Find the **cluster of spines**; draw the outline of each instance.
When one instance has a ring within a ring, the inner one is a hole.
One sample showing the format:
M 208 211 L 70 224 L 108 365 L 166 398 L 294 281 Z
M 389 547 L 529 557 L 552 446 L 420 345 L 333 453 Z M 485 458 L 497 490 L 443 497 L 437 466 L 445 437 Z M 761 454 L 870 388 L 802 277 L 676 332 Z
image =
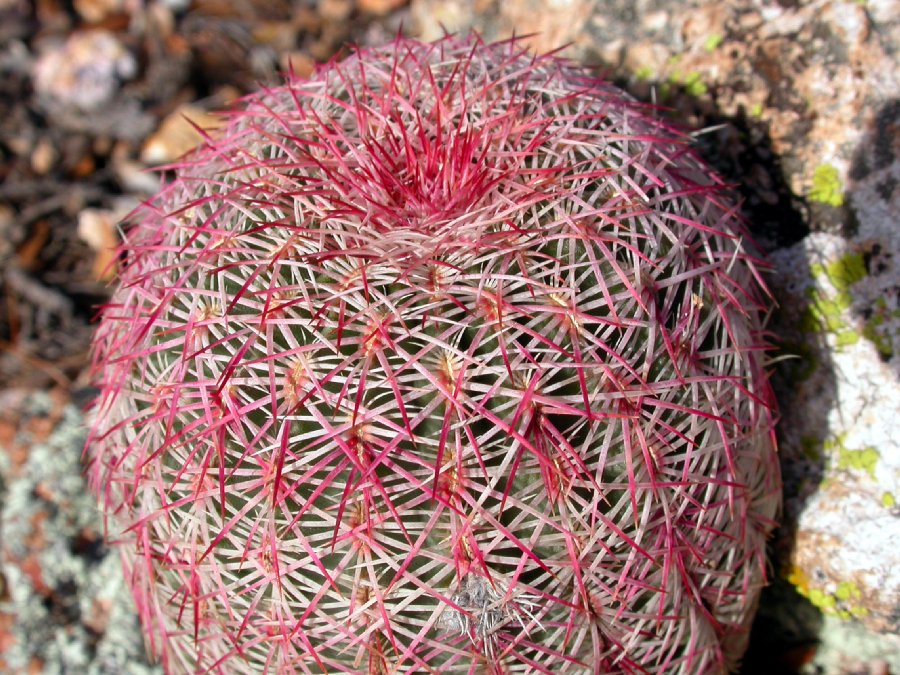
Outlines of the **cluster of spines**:
M 742 249 L 734 215 L 676 136 L 614 91 L 551 59 L 531 59 L 516 46 L 447 41 L 429 46 L 400 40 L 391 52 L 369 52 L 323 71 L 309 83 L 293 83 L 253 98 L 221 139 L 178 168 L 179 179 L 142 214 L 130 236 L 122 288 L 104 315 L 97 356 L 106 372 L 99 428 L 94 472 L 137 549 L 131 564 L 146 623 L 162 637 L 157 649 L 183 668 L 227 669 L 240 657 L 273 671 L 388 672 L 393 667 L 450 672 L 480 658 L 492 672 L 575 672 L 594 666 L 629 670 L 715 667 L 725 662 L 718 641 L 746 617 L 742 600 L 754 590 L 762 551 L 733 539 L 764 535 L 772 494 L 768 394 L 761 371 L 763 342 L 755 263 Z M 740 557 L 721 569 L 707 557 L 717 546 Z M 448 623 L 464 627 L 456 638 L 433 634 Z M 719 612 L 706 606 L 725 605 L 730 592 L 738 607 Z M 733 533 L 723 515 L 741 523 Z

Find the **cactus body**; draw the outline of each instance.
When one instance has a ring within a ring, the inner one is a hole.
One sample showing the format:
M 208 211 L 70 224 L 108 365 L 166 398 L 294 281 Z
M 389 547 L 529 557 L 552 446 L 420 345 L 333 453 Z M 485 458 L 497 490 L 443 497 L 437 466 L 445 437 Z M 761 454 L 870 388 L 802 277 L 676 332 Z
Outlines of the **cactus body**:
M 780 505 L 771 395 L 765 372 L 765 291 L 733 206 L 708 168 L 690 153 L 686 139 L 624 93 L 553 57 L 530 57 L 516 41 L 489 45 L 472 36 L 426 44 L 404 39 L 324 67 L 308 81 L 294 81 L 249 97 L 221 133 L 176 168 L 174 181 L 132 217 L 124 248 L 120 284 L 102 315 L 94 347 L 100 394 L 88 450 L 91 478 L 118 541 L 151 649 L 171 673 L 701 673 L 725 671 L 740 656 L 765 567 L 765 541 Z

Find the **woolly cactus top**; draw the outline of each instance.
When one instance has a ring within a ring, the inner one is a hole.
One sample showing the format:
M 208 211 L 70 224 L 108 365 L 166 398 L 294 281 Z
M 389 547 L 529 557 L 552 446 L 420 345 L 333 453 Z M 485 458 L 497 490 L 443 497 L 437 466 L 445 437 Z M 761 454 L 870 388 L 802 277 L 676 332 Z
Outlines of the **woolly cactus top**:
M 126 236 L 121 282 L 96 332 L 95 361 L 102 391 L 89 449 L 92 483 L 114 524 L 149 641 L 169 672 L 260 673 L 461 673 L 718 672 L 738 659 L 764 569 L 764 544 L 780 502 L 769 387 L 764 370 L 764 291 L 735 212 L 714 175 L 689 152 L 687 140 L 625 94 L 554 57 L 530 57 L 516 41 L 488 45 L 473 37 L 424 44 L 403 39 L 322 68 L 315 76 L 250 96 L 222 133 L 177 167 L 174 181 L 132 217 Z

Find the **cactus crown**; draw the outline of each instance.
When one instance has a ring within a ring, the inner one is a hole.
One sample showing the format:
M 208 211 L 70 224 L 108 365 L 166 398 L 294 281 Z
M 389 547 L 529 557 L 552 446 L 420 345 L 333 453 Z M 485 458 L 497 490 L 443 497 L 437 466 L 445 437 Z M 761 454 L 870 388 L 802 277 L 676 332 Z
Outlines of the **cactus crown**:
M 764 567 L 764 542 L 779 503 L 770 393 L 763 367 L 763 288 L 735 213 L 718 180 L 690 153 L 685 138 L 621 92 L 554 57 L 530 57 L 516 41 L 488 45 L 471 36 L 426 44 L 404 39 L 324 67 L 314 77 L 251 95 L 223 133 L 176 167 L 176 179 L 131 218 L 120 284 L 96 331 L 95 359 L 102 392 L 89 448 L 93 484 L 121 535 L 125 560 L 151 646 L 171 672 L 473 673 L 707 672 L 737 659 Z

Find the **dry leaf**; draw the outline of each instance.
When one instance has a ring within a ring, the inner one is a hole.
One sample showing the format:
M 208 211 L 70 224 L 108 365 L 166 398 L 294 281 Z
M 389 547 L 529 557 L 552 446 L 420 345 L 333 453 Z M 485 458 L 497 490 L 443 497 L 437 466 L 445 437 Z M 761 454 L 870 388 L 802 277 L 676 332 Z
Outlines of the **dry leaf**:
M 141 160 L 147 164 L 161 164 L 174 161 L 197 146 L 204 140 L 197 128 L 208 130 L 221 126 L 223 120 L 194 105 L 186 104 L 181 106 L 163 120 L 158 130 L 149 137 L 142 150 Z

